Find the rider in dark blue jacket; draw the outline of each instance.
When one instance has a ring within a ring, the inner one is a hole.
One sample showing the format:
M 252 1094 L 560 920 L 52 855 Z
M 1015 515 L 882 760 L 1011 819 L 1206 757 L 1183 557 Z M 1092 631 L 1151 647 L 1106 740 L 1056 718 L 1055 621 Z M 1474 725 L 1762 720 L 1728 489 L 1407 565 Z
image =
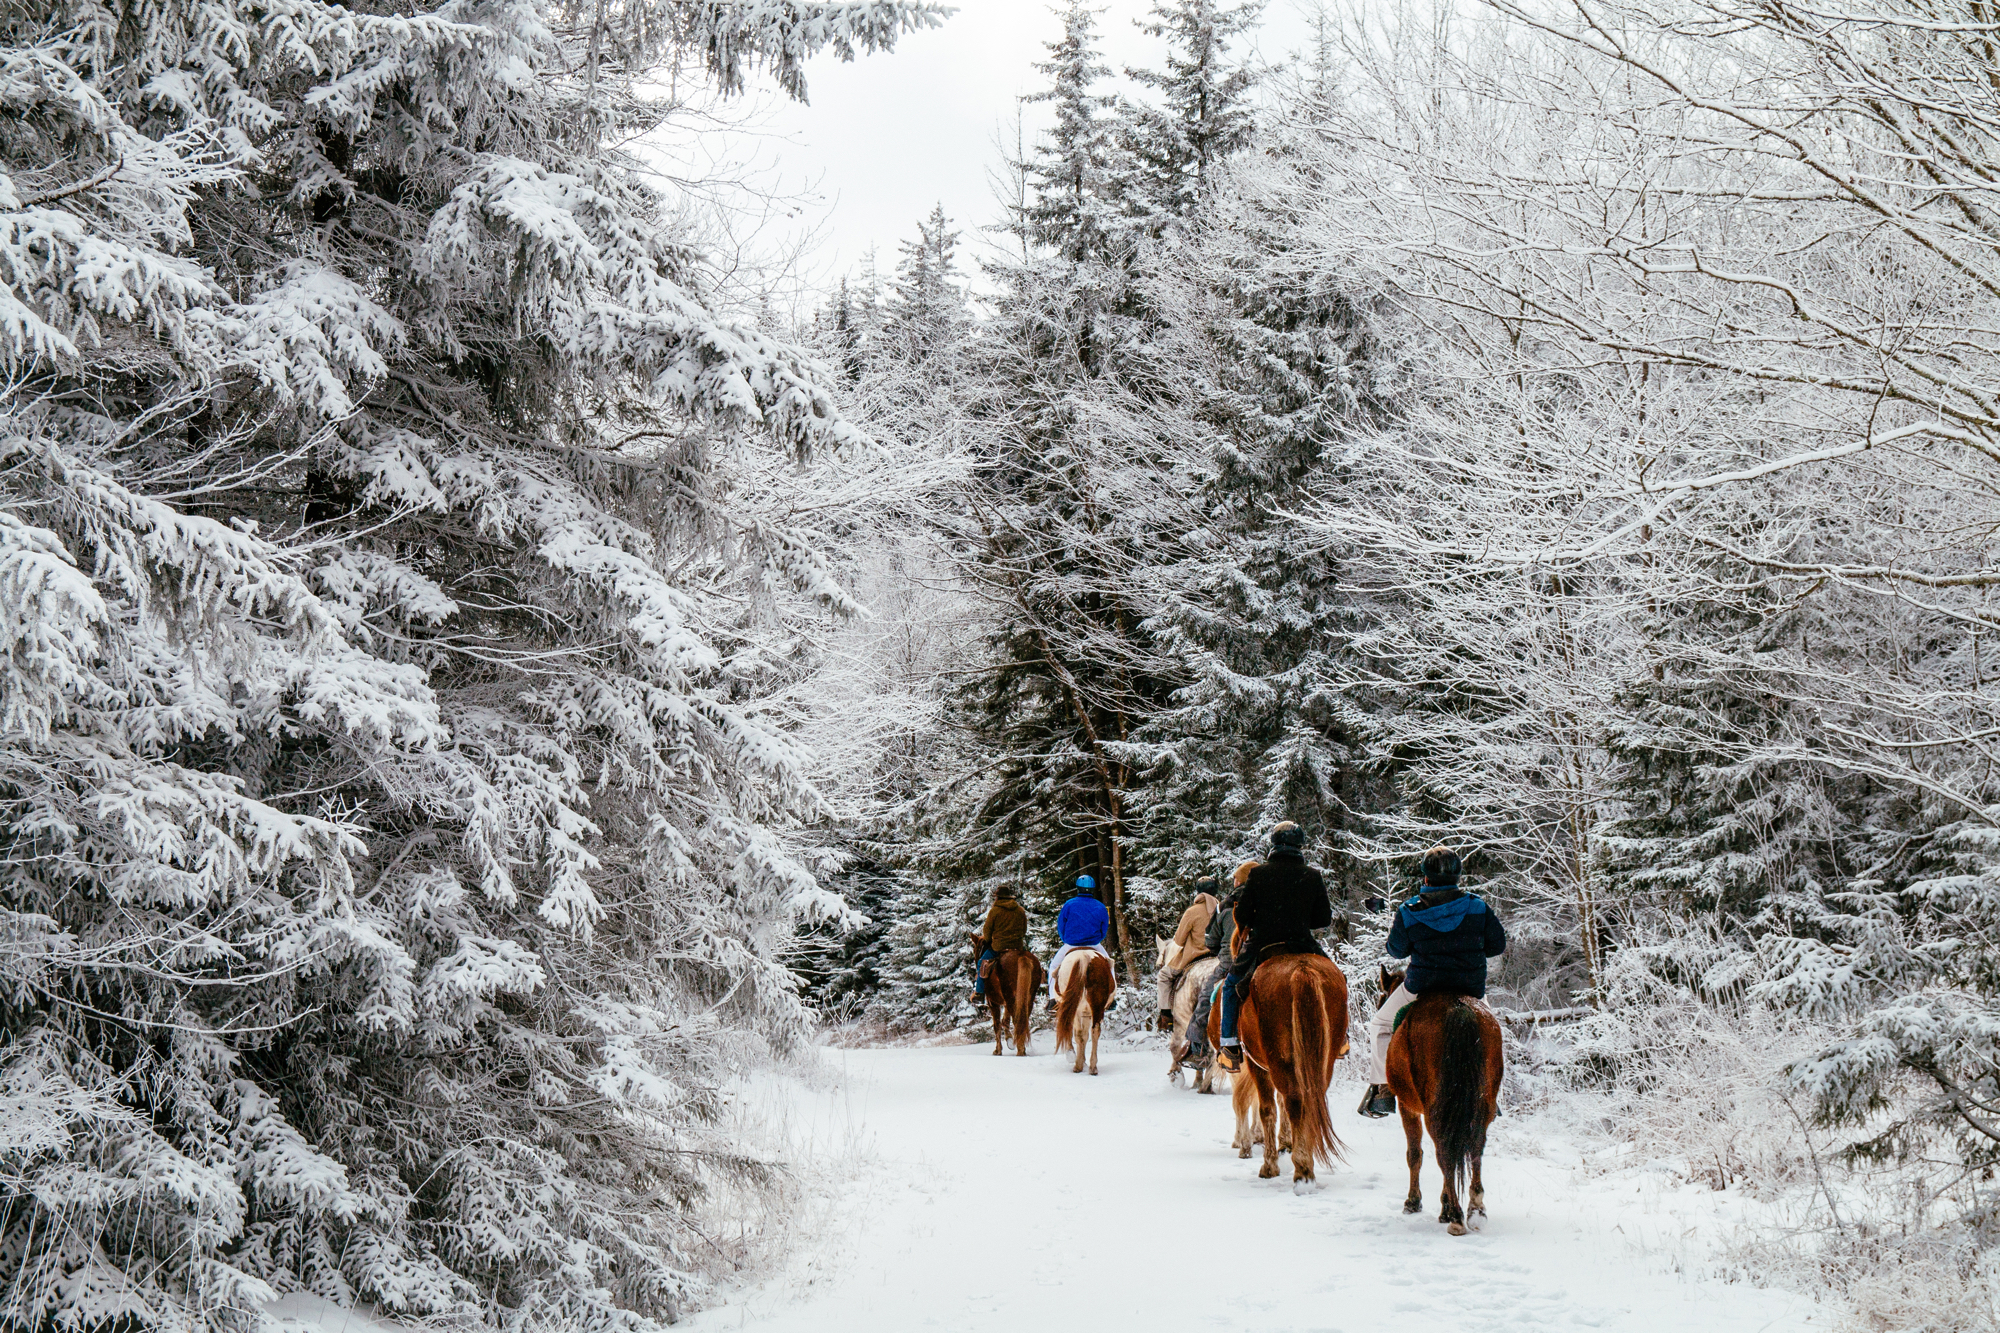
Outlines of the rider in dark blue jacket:
M 1425 854 L 1423 891 L 1400 906 L 1384 947 L 1390 957 L 1409 960 L 1403 982 L 1376 1012 L 1371 1025 L 1372 1045 L 1371 1085 L 1360 1106 L 1363 1115 L 1382 1116 L 1396 1111 L 1395 1097 L 1387 1089 L 1386 1060 L 1398 1015 L 1420 995 L 1439 993 L 1483 998 L 1486 990 L 1487 960 L 1504 952 L 1507 936 L 1495 912 L 1481 899 L 1459 889 L 1460 857 L 1448 848 L 1437 847 Z

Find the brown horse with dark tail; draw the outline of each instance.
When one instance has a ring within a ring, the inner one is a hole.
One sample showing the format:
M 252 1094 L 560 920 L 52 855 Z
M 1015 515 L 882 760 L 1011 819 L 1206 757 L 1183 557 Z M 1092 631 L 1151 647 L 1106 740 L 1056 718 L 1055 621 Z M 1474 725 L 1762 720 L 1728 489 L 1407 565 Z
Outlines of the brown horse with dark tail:
M 1497 1100 L 1504 1072 L 1501 1029 L 1498 1020 L 1484 1004 L 1461 995 L 1426 994 L 1405 1010 L 1389 1046 L 1387 1061 L 1388 1087 L 1395 1094 L 1406 1135 L 1410 1183 L 1404 1213 L 1421 1211 L 1422 1132 L 1428 1127 L 1443 1180 L 1440 1219 L 1454 1236 L 1465 1235 L 1467 1213 L 1485 1216 L 1481 1165 L 1488 1127 L 1497 1114 Z M 1379 977 L 1382 997 L 1390 996 L 1403 981 L 1403 974 L 1382 969 Z
M 985 978 L 984 1000 L 992 1020 L 995 1044 L 992 1055 L 1002 1055 L 1004 1040 L 1010 1029 L 1018 1057 L 1027 1055 L 1031 1037 L 1030 1028 L 1035 997 L 1047 973 L 1038 958 L 1027 950 L 1007 949 L 995 957 Z M 984 936 L 971 936 L 976 959 L 986 946 Z

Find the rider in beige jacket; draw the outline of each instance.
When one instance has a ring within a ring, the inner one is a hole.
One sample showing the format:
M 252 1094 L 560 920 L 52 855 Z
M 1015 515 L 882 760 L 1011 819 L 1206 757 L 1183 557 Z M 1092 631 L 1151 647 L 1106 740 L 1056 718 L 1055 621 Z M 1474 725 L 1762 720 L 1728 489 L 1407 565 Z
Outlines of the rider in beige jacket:
M 1220 904 L 1216 894 L 1219 884 L 1215 876 L 1202 876 L 1196 883 L 1197 894 L 1180 919 L 1172 941 L 1173 947 L 1158 975 L 1157 981 L 1160 1030 L 1172 1030 L 1172 990 L 1189 966 L 1209 953 L 1205 938 L 1209 923 Z

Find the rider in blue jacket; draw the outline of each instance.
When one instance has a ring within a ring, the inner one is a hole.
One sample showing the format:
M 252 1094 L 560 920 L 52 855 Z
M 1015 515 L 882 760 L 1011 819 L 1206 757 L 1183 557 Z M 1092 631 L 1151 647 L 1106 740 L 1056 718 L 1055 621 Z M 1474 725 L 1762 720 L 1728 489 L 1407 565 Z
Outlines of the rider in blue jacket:
M 1051 961 L 1048 971 L 1050 988 L 1049 1003 L 1054 1006 L 1056 986 L 1064 960 L 1074 949 L 1095 948 L 1104 953 L 1102 942 L 1109 928 L 1109 912 L 1099 897 L 1095 879 L 1090 875 L 1077 877 L 1074 895 L 1064 902 L 1057 916 L 1057 930 L 1062 946 Z
M 1423 857 L 1423 891 L 1400 906 L 1384 947 L 1390 957 L 1409 960 L 1403 982 L 1380 1007 L 1371 1023 L 1372 1049 L 1371 1085 L 1359 1109 L 1363 1115 L 1383 1117 L 1396 1111 L 1396 1099 L 1387 1087 L 1386 1061 L 1397 1017 L 1421 995 L 1438 993 L 1483 998 L 1486 988 L 1487 960 L 1505 952 L 1507 935 L 1495 912 L 1481 899 L 1459 889 L 1460 857 L 1449 848 L 1435 847 Z

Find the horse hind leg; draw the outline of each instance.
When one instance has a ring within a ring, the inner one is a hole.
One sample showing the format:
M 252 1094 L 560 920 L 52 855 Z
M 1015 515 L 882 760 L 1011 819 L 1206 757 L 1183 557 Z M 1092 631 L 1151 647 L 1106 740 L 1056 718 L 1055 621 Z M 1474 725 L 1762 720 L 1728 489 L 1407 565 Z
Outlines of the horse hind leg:
M 1406 1136 L 1406 1160 L 1409 1170 L 1409 1190 L 1402 1209 L 1405 1214 L 1415 1214 L 1422 1210 L 1420 1175 L 1423 1158 L 1422 1138 L 1423 1130 L 1422 1118 L 1405 1107 L 1401 1107 L 1401 1117 Z
M 1253 1125 L 1254 1115 L 1254 1092 L 1248 1073 L 1244 1072 L 1231 1076 L 1231 1100 L 1235 1123 L 1235 1132 L 1231 1143 L 1240 1159 L 1248 1159 L 1258 1138 Z
M 1457 1195 L 1456 1185 L 1449 1171 L 1442 1171 L 1441 1196 L 1442 1200 L 1438 1221 L 1447 1226 L 1449 1235 L 1458 1236 L 1466 1235 L 1465 1216 Z M 1445 1160 L 1445 1154 L 1433 1133 L 1433 1146 L 1442 1170 Z
M 1315 1182 L 1315 1161 L 1311 1153 L 1299 1153 L 1295 1148 L 1290 1127 L 1296 1124 L 1304 1108 L 1300 1094 L 1294 1093 L 1284 1096 L 1281 1106 L 1284 1117 L 1281 1132 L 1284 1149 L 1291 1153 L 1295 1186 Z
M 1278 1099 L 1267 1075 L 1260 1070 L 1253 1070 L 1256 1076 L 1259 1115 L 1263 1132 L 1264 1158 L 1258 1174 L 1260 1179 L 1274 1178 L 1280 1174 L 1278 1160 L 1280 1136 L 1277 1122 L 1278 1114 Z
M 1031 959 L 1028 965 L 1017 970 L 1014 1010 L 1015 1043 L 1017 1056 L 1026 1057 L 1029 1053 L 1036 968 Z
M 1086 998 L 1078 1005 L 1072 1028 L 1075 1057 L 1072 1073 L 1082 1073 L 1086 1064 L 1086 1053 L 1085 1048 L 1091 1014 L 1090 1001 Z
M 1000 1057 L 1003 1053 L 1003 1043 L 1007 1027 L 1002 1001 L 998 997 L 994 989 L 999 980 L 997 977 L 989 977 L 988 984 L 987 1002 L 994 1032 L 994 1045 L 991 1054 Z
M 1093 1076 L 1098 1075 L 1098 1048 L 1101 1031 L 1101 1022 L 1094 1020 L 1091 1029 L 1091 1044 L 1089 1064 L 1089 1073 Z
M 1486 1216 L 1482 1171 L 1485 1130 L 1483 1126 L 1478 1135 L 1469 1165 L 1470 1174 L 1469 1185 L 1468 1212 L 1482 1217 Z

